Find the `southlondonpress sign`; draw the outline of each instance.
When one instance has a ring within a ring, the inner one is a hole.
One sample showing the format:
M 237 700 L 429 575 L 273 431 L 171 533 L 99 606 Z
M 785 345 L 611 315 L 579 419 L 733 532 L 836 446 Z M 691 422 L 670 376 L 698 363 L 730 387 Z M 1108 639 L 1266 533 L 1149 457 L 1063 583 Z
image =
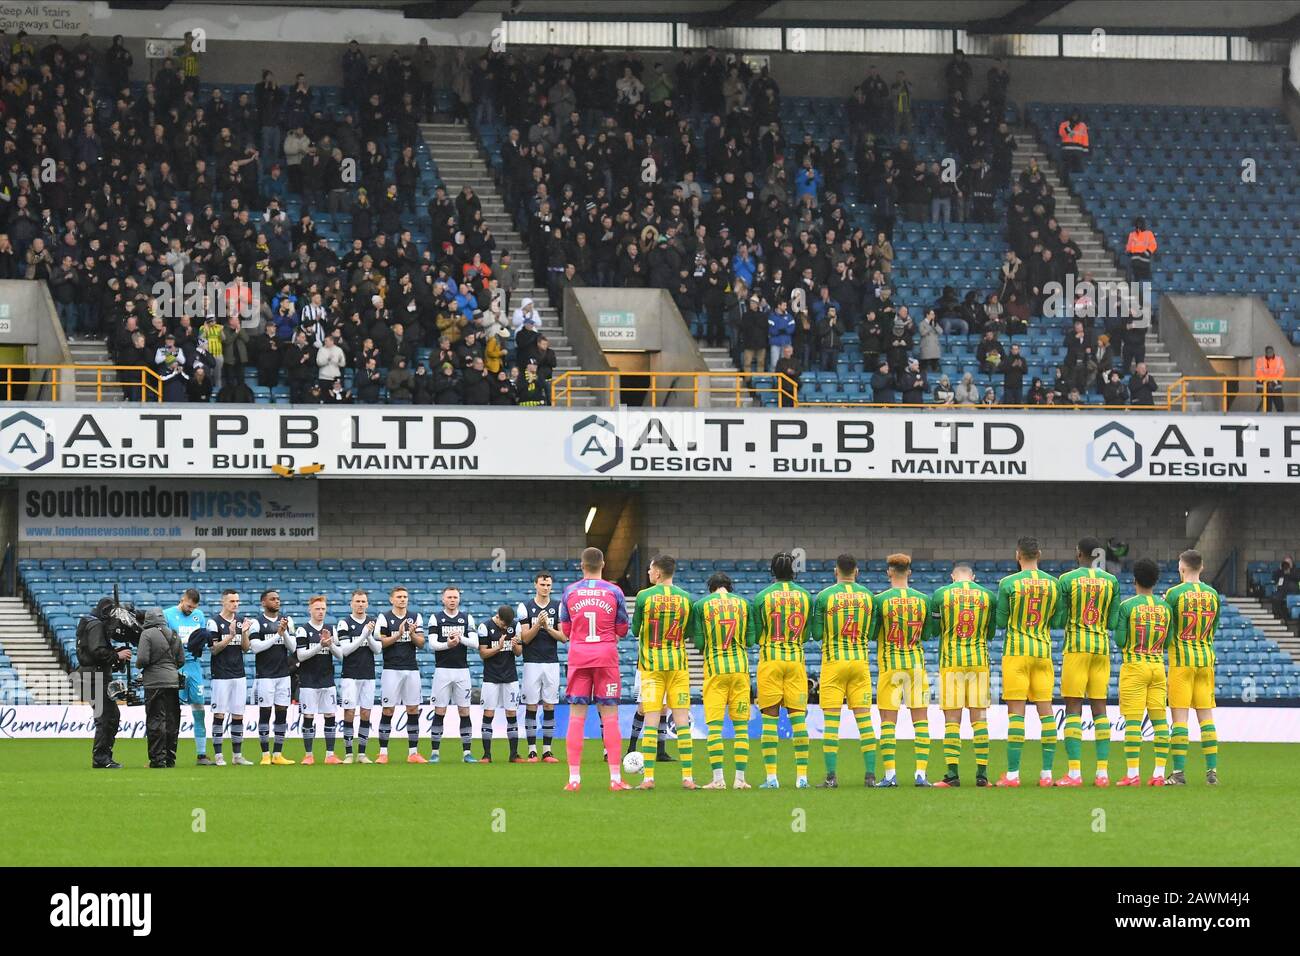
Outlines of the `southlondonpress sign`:
M 401 406 L 326 408 L 27 406 L 0 406 L 0 473 L 28 477 L 268 477 L 274 464 L 295 469 L 319 464 L 321 478 L 465 476 L 513 478 L 795 478 L 1153 482 L 1293 483 L 1300 481 L 1300 417 L 1279 415 L 1244 418 L 1212 415 L 1043 413 L 857 411 L 465 409 Z

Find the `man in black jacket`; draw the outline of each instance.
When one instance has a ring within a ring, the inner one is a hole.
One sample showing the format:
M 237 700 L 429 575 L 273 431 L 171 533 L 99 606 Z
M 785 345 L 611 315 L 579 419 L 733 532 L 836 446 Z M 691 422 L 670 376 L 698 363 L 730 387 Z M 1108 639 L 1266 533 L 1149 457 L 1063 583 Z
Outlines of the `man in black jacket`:
M 889 363 L 886 361 L 881 363 L 877 372 L 873 374 L 871 381 L 873 396 L 873 402 L 884 404 L 895 404 L 897 400 L 895 385 L 895 379 L 890 369 Z
M 115 649 L 108 636 L 115 608 L 113 598 L 103 598 L 96 606 L 92 614 L 83 617 L 79 626 L 78 653 L 80 669 L 88 685 L 81 689 L 82 695 L 92 703 L 95 729 L 92 764 L 94 768 L 118 769 L 121 765 L 113 760 L 113 748 L 120 721 L 120 712 L 116 701 L 109 696 L 108 689 L 114 668 L 131 658 L 131 652 L 128 648 Z

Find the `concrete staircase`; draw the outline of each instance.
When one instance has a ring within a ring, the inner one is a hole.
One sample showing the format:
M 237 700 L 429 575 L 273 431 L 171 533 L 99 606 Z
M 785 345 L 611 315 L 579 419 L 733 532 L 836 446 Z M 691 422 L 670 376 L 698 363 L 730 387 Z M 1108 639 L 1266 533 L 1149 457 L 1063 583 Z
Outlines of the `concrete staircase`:
M 112 365 L 113 361 L 109 354 L 104 339 L 82 339 L 68 342 L 74 365 Z M 78 383 L 76 389 L 76 397 L 78 402 L 121 402 L 125 400 L 125 389 L 114 387 L 106 387 L 97 395 L 94 372 L 83 372 L 78 374 Z M 105 381 L 112 380 L 108 376 Z
M 470 185 L 480 200 L 484 216 L 496 240 L 496 257 L 507 251 L 511 253 L 513 268 L 518 273 L 520 286 L 512 295 L 511 310 L 518 307 L 524 298 L 532 298 L 542 318 L 541 328 L 556 354 L 556 373 L 581 368 L 564 332 L 557 310 L 548 304 L 545 284 L 534 277 L 526 243 L 518 233 L 487 164 L 468 126 L 449 123 L 421 123 L 422 134 L 450 197 L 454 199 L 464 185 Z M 575 392 L 572 405 L 596 405 L 595 395 Z
M 736 408 L 736 390 L 739 384 L 740 392 L 740 407 L 751 407 L 762 406 L 759 398 L 740 383 L 742 379 L 728 348 L 699 346 L 699 350 L 710 371 L 734 373 L 709 378 L 709 394 L 705 406 L 715 408 Z
M 1235 606 L 1251 623 L 1256 629 L 1264 634 L 1267 639 L 1274 641 L 1296 662 L 1300 664 L 1300 640 L 1288 624 L 1275 616 L 1270 603 L 1254 598 L 1226 597 L 1227 602 Z
M 1069 230 L 1071 237 L 1080 247 L 1083 254 L 1080 261 L 1080 276 L 1090 272 L 1096 282 L 1127 282 L 1127 277 L 1119 268 L 1116 259 L 1104 247 L 1102 234 L 1094 228 L 1092 216 L 1084 212 L 1077 198 L 1063 183 L 1032 129 L 1023 126 L 1013 130 L 1017 140 L 1012 173 L 1014 181 L 1028 165 L 1031 159 L 1036 159 L 1046 182 L 1051 185 L 1056 199 L 1056 218 L 1061 227 Z M 1162 391 L 1166 391 L 1171 383 L 1179 378 L 1182 373 L 1159 338 L 1154 327 L 1147 331 L 1145 356 L 1148 367 Z
M 13 667 L 38 704 L 68 704 L 76 700 L 71 680 L 55 650 L 48 641 L 35 616 L 20 597 L 2 597 L 0 601 L 0 648 L 12 661 Z

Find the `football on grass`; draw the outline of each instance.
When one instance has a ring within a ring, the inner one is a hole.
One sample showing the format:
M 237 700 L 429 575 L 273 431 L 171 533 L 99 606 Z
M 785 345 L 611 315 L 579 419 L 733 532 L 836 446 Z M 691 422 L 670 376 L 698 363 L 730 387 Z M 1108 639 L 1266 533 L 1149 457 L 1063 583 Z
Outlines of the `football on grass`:
M 624 773 L 631 774 L 636 774 L 642 772 L 644 768 L 644 757 L 640 752 L 634 750 L 625 755 L 622 762 L 622 768 Z

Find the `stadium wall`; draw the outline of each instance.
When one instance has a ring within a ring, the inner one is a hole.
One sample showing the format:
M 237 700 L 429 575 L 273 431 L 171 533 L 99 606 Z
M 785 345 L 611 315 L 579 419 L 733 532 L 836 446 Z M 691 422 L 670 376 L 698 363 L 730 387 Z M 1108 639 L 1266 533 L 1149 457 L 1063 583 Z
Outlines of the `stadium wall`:
M 1080 535 L 1127 540 L 1132 557 L 1146 554 L 1166 559 L 1195 544 L 1203 550 L 1212 575 L 1234 547 L 1244 559 L 1267 559 L 1300 547 L 1300 513 L 1284 490 L 1204 486 L 989 482 L 661 481 L 620 484 L 627 494 L 612 549 L 626 555 L 638 544 L 644 560 L 661 549 L 692 560 L 763 556 L 782 548 L 803 547 L 810 557 L 831 557 L 843 550 L 874 558 L 901 549 L 920 559 L 1008 559 L 1018 535 L 1036 534 L 1048 558 L 1070 558 Z M 334 557 L 488 559 L 500 547 L 510 559 L 575 557 L 588 542 L 583 525 L 590 506 L 609 498 L 610 482 L 485 480 L 319 481 L 319 541 L 205 545 L 209 557 L 279 557 L 297 559 Z M 18 550 L 21 558 L 191 557 L 192 541 L 153 545 L 23 542 Z M 12 490 L 0 514 L 12 508 Z
M 1283 106 L 1283 66 L 1279 64 L 1166 61 L 1093 60 L 1027 57 L 1010 59 L 1012 101 L 1228 106 L 1277 109 Z M 917 99 L 942 101 L 947 96 L 941 72 L 947 57 L 927 55 L 802 54 L 772 53 L 772 71 L 787 96 L 848 96 L 853 86 L 863 79 L 867 65 L 875 63 L 889 83 L 898 69 L 907 72 Z M 304 72 L 312 85 L 342 86 L 341 58 L 347 44 L 227 41 L 210 40 L 201 64 L 201 77 L 204 82 L 256 83 L 264 68 L 273 68 L 280 83 L 291 84 L 295 73 Z M 148 78 L 151 63 L 144 56 L 144 39 L 128 41 L 135 58 L 135 78 Z M 453 49 L 438 47 L 439 85 L 449 86 Z M 973 90 L 983 91 L 985 73 L 994 61 L 972 56 Z M 639 51 L 648 65 L 656 61 L 676 63 L 678 54 L 668 50 Z M 389 46 L 362 45 L 363 52 L 377 54 L 383 62 L 394 48 Z M 412 44 L 401 49 L 412 50 L 420 34 L 418 25 L 412 25 Z M 1187 83 L 1188 69 L 1195 69 L 1197 82 Z M 531 54 L 539 48 L 518 47 Z M 817 68 L 808 69 L 810 59 Z

